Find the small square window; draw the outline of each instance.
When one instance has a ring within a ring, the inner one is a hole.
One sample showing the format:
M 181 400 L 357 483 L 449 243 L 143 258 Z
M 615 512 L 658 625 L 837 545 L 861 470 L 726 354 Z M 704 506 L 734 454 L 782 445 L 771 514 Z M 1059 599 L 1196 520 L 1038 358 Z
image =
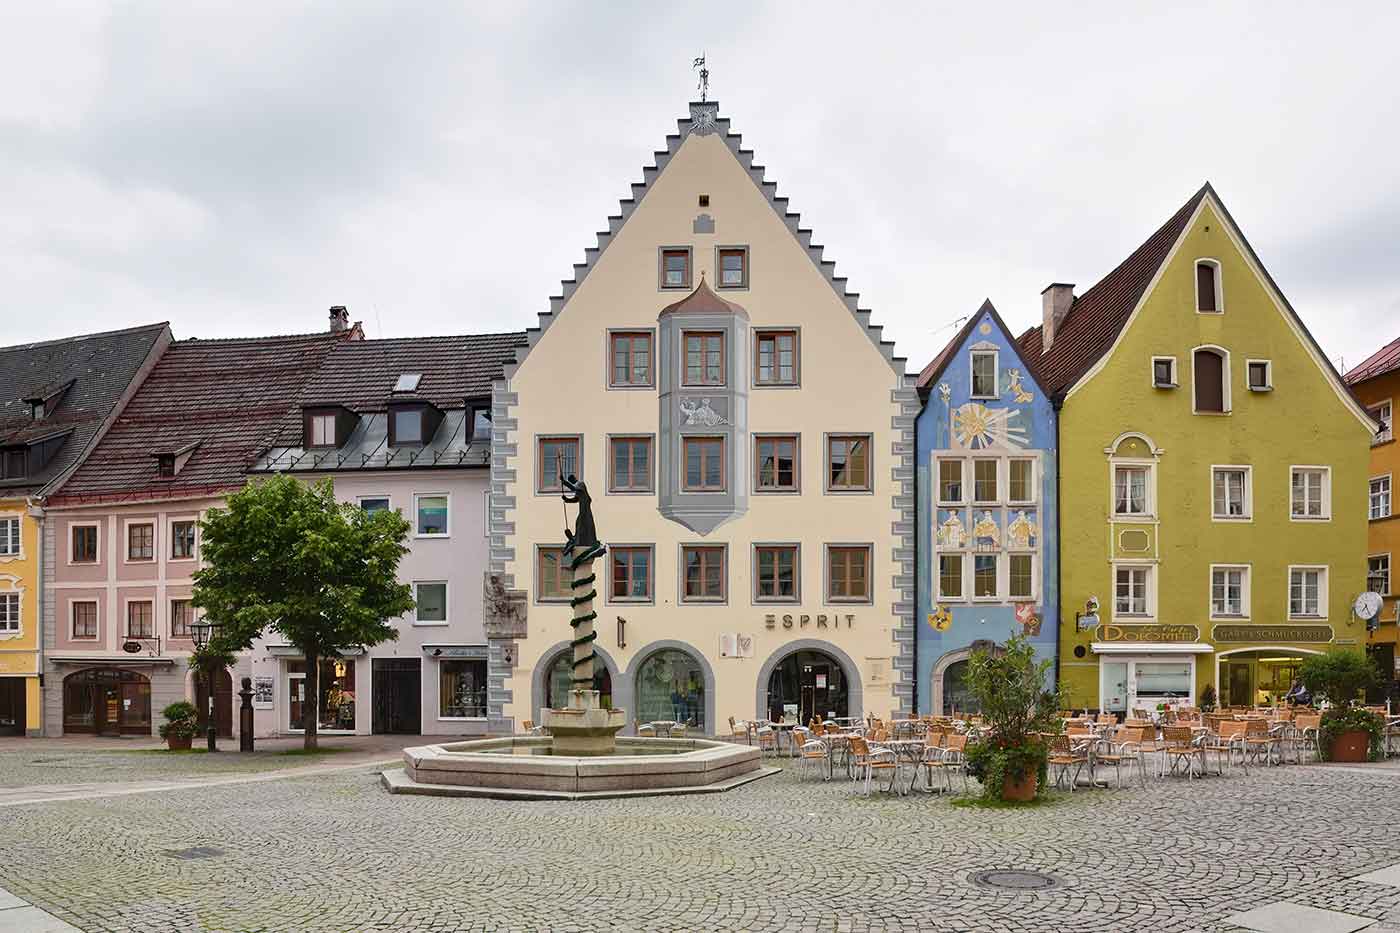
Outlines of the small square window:
M 411 392 L 417 390 L 422 374 L 420 373 L 404 373 L 399 375 L 393 389 L 394 392 Z
M 971 355 L 971 395 L 975 398 L 998 398 L 997 371 L 998 367 L 997 352 L 993 350 L 973 351 Z
M 1247 519 L 1251 515 L 1249 499 L 1249 471 L 1241 467 L 1219 467 L 1212 470 L 1213 519 Z
M 828 562 L 828 602 L 865 602 L 870 600 L 871 550 L 869 546 L 833 546 L 827 548 Z
M 798 545 L 760 545 L 755 547 L 755 598 L 761 602 L 798 602 Z
M 833 435 L 828 437 L 827 450 L 828 476 L 828 490 L 836 492 L 870 491 L 871 487 L 870 453 L 871 439 L 869 435 Z
M 417 623 L 444 623 L 448 622 L 447 607 L 447 582 L 416 582 L 415 587 L 415 600 L 416 604 L 415 619 Z
M 661 250 L 661 287 L 665 289 L 685 289 L 690 287 L 691 281 L 691 252 L 689 248 L 670 248 Z
M 417 535 L 421 537 L 446 537 L 449 533 L 449 497 L 444 495 L 424 495 L 416 497 Z
M 391 410 L 392 423 L 394 438 L 394 446 L 423 443 L 423 412 L 415 408 Z
M 1368 412 L 1379 424 L 1379 428 L 1372 440 L 1372 446 L 1393 440 L 1392 411 L 1392 403 L 1389 399 L 1368 408 Z
M 746 288 L 748 284 L 748 265 L 747 260 L 748 252 L 747 248 L 722 248 L 718 251 L 719 261 L 719 283 L 721 288 Z
M 1330 478 L 1328 469 L 1315 467 L 1297 467 L 1290 470 L 1290 516 L 1296 520 L 1325 520 L 1330 518 Z
M 1153 386 L 1159 388 L 1173 388 L 1177 387 L 1175 359 L 1158 357 L 1152 360 Z
M 1149 613 L 1149 578 L 1151 567 L 1118 567 L 1115 577 L 1115 592 L 1114 615 L 1119 616 L 1147 617 Z
M 793 492 L 799 490 L 798 463 L 798 438 L 794 435 L 770 436 L 755 437 L 755 492 Z
M 154 523 L 139 523 L 127 526 L 128 546 L 128 561 L 147 561 L 154 560 Z
M 755 383 L 760 386 L 789 386 L 798 384 L 798 335 L 795 330 L 757 331 L 756 336 Z
M 572 572 L 567 565 L 560 546 L 542 546 L 537 549 L 537 602 L 557 602 L 566 601 L 571 598 L 571 588 Z
M 558 493 L 564 490 L 562 478 L 572 475 L 577 477 L 580 473 L 580 440 L 576 437 L 545 437 L 539 439 L 537 463 L 538 470 L 536 491 L 540 493 Z
M 1271 362 L 1254 360 L 1247 363 L 1248 384 L 1251 391 L 1268 391 L 1272 389 L 1271 372 Z
M 682 549 L 683 577 L 682 602 L 717 602 L 726 599 L 726 582 L 725 551 L 724 547 L 684 545 Z
M 723 492 L 726 487 L 725 443 L 722 437 L 687 437 L 682 438 L 683 463 L 682 490 L 688 492 Z
M 651 465 L 652 438 L 648 437 L 610 437 L 611 455 L 609 459 L 609 492 L 649 492 L 653 490 Z
M 652 582 L 652 548 L 645 546 L 615 546 L 610 549 L 612 575 L 610 585 L 610 602 L 647 601 L 653 599 Z
M 654 386 L 652 336 L 650 332 L 615 332 L 610 335 L 610 387 L 645 388 Z

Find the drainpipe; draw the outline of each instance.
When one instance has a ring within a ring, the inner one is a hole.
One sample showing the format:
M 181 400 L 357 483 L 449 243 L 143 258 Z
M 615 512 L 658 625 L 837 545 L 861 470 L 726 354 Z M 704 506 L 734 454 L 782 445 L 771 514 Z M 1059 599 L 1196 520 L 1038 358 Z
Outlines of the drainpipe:
M 1060 533 L 1060 526 L 1062 506 L 1061 489 L 1063 469 L 1060 436 L 1061 413 L 1063 400 L 1057 395 L 1052 400 L 1052 407 L 1055 414 L 1055 429 L 1054 433 L 1056 462 L 1055 493 L 1055 519 L 1054 538 L 1057 556 L 1056 565 L 1057 595 L 1061 605 L 1056 607 L 1057 625 L 1055 644 L 1055 662 L 1054 666 L 1055 686 L 1057 690 L 1061 682 L 1060 663 L 1064 619 L 1060 617 L 1063 604 L 1063 576 L 1062 569 L 1064 558 Z
M 919 609 L 920 591 L 918 584 L 921 567 L 919 556 L 919 530 L 923 525 L 921 510 L 927 497 L 921 497 L 918 486 L 919 446 L 919 424 L 923 411 L 922 399 L 920 409 L 914 420 L 915 471 L 913 476 L 915 508 L 915 524 L 913 550 L 915 572 L 914 577 L 914 605 L 912 635 L 912 716 L 919 717 L 919 704 L 920 684 L 918 660 L 918 643 L 917 636 L 920 629 Z
M 27 511 L 37 526 L 35 607 L 35 649 L 36 679 L 39 685 L 39 735 L 44 735 L 43 657 L 44 645 L 45 573 L 44 556 L 46 528 L 44 509 L 41 502 L 31 497 L 26 497 Z M 27 722 L 29 715 L 26 702 L 24 733 L 28 734 Z

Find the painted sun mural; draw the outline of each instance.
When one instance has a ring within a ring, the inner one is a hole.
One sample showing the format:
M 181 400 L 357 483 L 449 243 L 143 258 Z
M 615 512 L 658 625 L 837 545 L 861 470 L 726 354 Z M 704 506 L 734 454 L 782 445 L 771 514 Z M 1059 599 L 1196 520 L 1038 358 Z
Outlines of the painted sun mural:
M 1013 409 L 991 409 L 981 404 L 973 402 L 958 406 L 952 413 L 952 431 L 958 445 L 965 449 L 1016 448 L 1025 448 L 1028 443 L 1027 430 L 1018 423 L 1021 411 Z

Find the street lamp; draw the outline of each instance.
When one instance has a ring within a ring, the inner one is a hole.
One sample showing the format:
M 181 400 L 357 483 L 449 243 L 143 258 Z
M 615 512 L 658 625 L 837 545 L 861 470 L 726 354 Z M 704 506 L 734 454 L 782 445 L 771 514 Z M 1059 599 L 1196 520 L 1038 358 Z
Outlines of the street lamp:
M 207 748 L 209 752 L 217 752 L 214 691 L 214 673 L 212 665 L 206 664 L 207 692 Z M 202 650 L 209 645 L 217 628 L 214 623 L 202 619 L 189 625 L 196 649 Z

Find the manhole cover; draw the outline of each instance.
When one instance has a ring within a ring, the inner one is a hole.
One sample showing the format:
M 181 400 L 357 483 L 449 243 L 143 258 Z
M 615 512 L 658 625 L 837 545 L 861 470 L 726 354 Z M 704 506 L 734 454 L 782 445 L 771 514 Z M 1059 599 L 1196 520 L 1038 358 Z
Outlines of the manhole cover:
M 1007 869 L 976 871 L 969 876 L 969 880 L 976 886 L 997 890 L 1020 891 L 1024 892 L 1045 890 L 1058 886 L 1061 882 L 1052 875 L 1034 871 Z
M 170 857 L 182 860 L 192 860 L 218 857 L 224 855 L 224 850 L 210 846 L 197 846 L 180 850 L 166 850 L 165 854 Z

